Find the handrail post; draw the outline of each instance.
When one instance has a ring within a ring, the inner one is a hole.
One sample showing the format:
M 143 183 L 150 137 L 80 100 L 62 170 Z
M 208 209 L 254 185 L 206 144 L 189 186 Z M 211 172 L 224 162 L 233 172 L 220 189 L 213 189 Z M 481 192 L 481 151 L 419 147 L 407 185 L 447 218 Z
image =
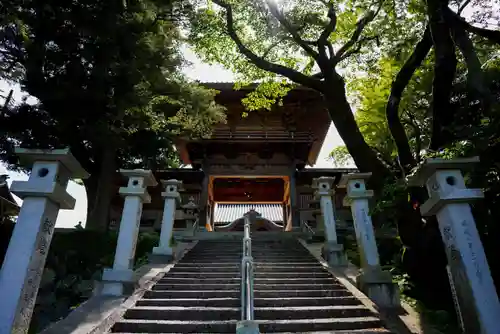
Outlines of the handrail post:
M 241 321 L 237 323 L 236 334 L 258 334 L 260 333 L 257 325 L 254 320 L 254 314 L 253 271 L 253 259 L 251 249 L 251 237 L 250 232 L 251 224 L 254 223 L 257 217 L 257 213 L 253 210 L 244 215 L 244 236 L 242 241 L 243 253 L 242 251 L 241 274 Z

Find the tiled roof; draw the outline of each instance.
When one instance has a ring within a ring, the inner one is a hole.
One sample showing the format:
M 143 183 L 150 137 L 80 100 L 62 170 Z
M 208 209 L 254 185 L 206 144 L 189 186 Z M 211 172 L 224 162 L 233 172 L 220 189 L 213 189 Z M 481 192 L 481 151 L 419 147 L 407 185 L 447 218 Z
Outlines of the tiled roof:
M 260 213 L 262 217 L 274 222 L 281 223 L 283 222 L 283 209 L 281 204 L 219 204 L 217 203 L 215 207 L 214 216 L 214 223 L 217 224 L 226 223 L 230 223 L 237 219 L 241 218 L 246 213 L 252 209 Z

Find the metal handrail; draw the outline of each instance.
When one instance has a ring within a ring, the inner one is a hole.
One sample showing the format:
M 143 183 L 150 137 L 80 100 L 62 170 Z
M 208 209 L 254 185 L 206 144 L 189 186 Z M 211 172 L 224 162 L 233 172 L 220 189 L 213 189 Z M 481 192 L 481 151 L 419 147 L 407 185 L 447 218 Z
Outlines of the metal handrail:
M 305 226 L 307 231 L 310 235 L 310 236 L 314 236 L 316 234 L 314 230 L 311 227 L 306 221 L 303 221 L 303 225 Z
M 192 235 L 195 236 L 198 228 L 199 222 L 200 221 L 199 217 L 197 217 L 192 227 Z
M 253 280 L 253 260 L 251 250 L 250 223 L 250 219 L 247 215 L 243 217 L 245 222 L 244 229 L 243 248 L 241 273 L 242 277 L 241 290 L 241 298 L 242 320 L 250 321 L 254 319 L 254 307 Z

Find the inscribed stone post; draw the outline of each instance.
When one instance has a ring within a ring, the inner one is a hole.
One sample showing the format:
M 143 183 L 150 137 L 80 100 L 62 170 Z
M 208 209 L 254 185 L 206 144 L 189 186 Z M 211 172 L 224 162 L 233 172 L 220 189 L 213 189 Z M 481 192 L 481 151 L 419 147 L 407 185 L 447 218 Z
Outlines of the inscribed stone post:
M 102 278 L 103 282 L 102 295 L 110 295 L 119 296 L 125 293 L 125 290 L 133 288 L 133 268 L 137 239 L 139 231 L 142 212 L 143 203 L 150 203 L 151 199 L 146 187 L 150 186 L 156 186 L 157 183 L 151 171 L 147 170 L 136 169 L 134 170 L 120 170 L 121 174 L 129 178 L 127 187 L 121 187 L 119 192 L 124 198 L 124 205 L 120 225 L 114 260 L 113 267 L 104 270 Z
M 173 227 L 175 219 L 176 206 L 180 201 L 180 195 L 178 191 L 182 183 L 181 181 L 171 179 L 166 181 L 162 180 L 162 183 L 165 187 L 165 191 L 161 193 L 165 199 L 159 244 L 159 246 L 153 248 L 153 252 L 151 260 L 155 262 L 166 263 L 172 259 L 173 255 L 173 251 L 171 243 L 173 232 Z
M 321 177 L 313 180 L 313 188 L 316 189 L 315 198 L 319 199 L 321 211 L 323 216 L 323 220 L 327 242 L 326 240 L 323 250 L 323 256 L 331 266 L 344 266 L 347 264 L 347 260 L 343 250 L 343 246 L 338 243 L 336 228 L 336 219 L 334 214 L 332 196 L 334 193 L 332 186 L 335 178 L 327 177 Z
M 74 209 L 75 199 L 65 191 L 70 178 L 87 178 L 88 174 L 73 157 L 68 149 L 56 150 L 33 150 L 20 148 L 15 150 L 24 165 L 32 168 L 28 181 L 14 181 L 11 186 L 11 191 L 24 200 L 8 247 L 0 274 L 0 334 L 27 333 L 32 315 L 47 255 L 50 245 L 59 209 Z
M 422 215 L 436 215 L 448 258 L 449 271 L 459 307 L 458 313 L 462 315 L 463 325 L 466 333 L 496 334 L 500 333 L 499 321 L 500 313 L 500 304 L 485 255 L 470 207 L 468 203 L 484 197 L 480 189 L 467 189 L 461 169 L 471 167 L 471 165 L 478 162 L 479 158 L 466 158 L 449 160 L 441 159 L 428 159 L 410 179 L 411 183 L 417 185 L 425 185 L 429 194 L 429 198 L 420 208 Z
M 347 190 L 346 200 L 351 207 L 353 218 L 358 248 L 361 260 L 362 273 L 357 278 L 358 287 L 371 299 L 379 306 L 387 308 L 395 308 L 400 307 L 399 291 L 397 287 L 392 281 L 391 273 L 381 270 L 378 251 L 371 217 L 369 214 L 369 206 L 368 199 L 373 196 L 373 191 L 366 189 L 365 181 L 371 177 L 371 173 L 357 173 L 344 175 L 340 181 L 339 186 L 345 186 Z

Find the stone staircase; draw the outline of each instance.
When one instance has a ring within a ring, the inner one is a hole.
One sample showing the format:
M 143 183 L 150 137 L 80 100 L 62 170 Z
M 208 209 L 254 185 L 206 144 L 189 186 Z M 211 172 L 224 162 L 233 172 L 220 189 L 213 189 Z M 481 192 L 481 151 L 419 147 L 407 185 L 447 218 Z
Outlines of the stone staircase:
M 252 239 L 252 252 L 255 262 L 255 279 L 254 290 L 255 318 L 259 324 L 260 333 L 387 333 L 379 319 L 321 266 L 319 262 L 296 240 L 287 240 L 275 241 Z M 241 241 L 229 241 L 201 241 L 190 251 L 150 290 L 131 308 L 126 311 L 123 319 L 114 324 L 110 332 L 115 333 L 235 333 L 237 321 L 241 318 L 240 303 L 240 265 L 242 248 Z

